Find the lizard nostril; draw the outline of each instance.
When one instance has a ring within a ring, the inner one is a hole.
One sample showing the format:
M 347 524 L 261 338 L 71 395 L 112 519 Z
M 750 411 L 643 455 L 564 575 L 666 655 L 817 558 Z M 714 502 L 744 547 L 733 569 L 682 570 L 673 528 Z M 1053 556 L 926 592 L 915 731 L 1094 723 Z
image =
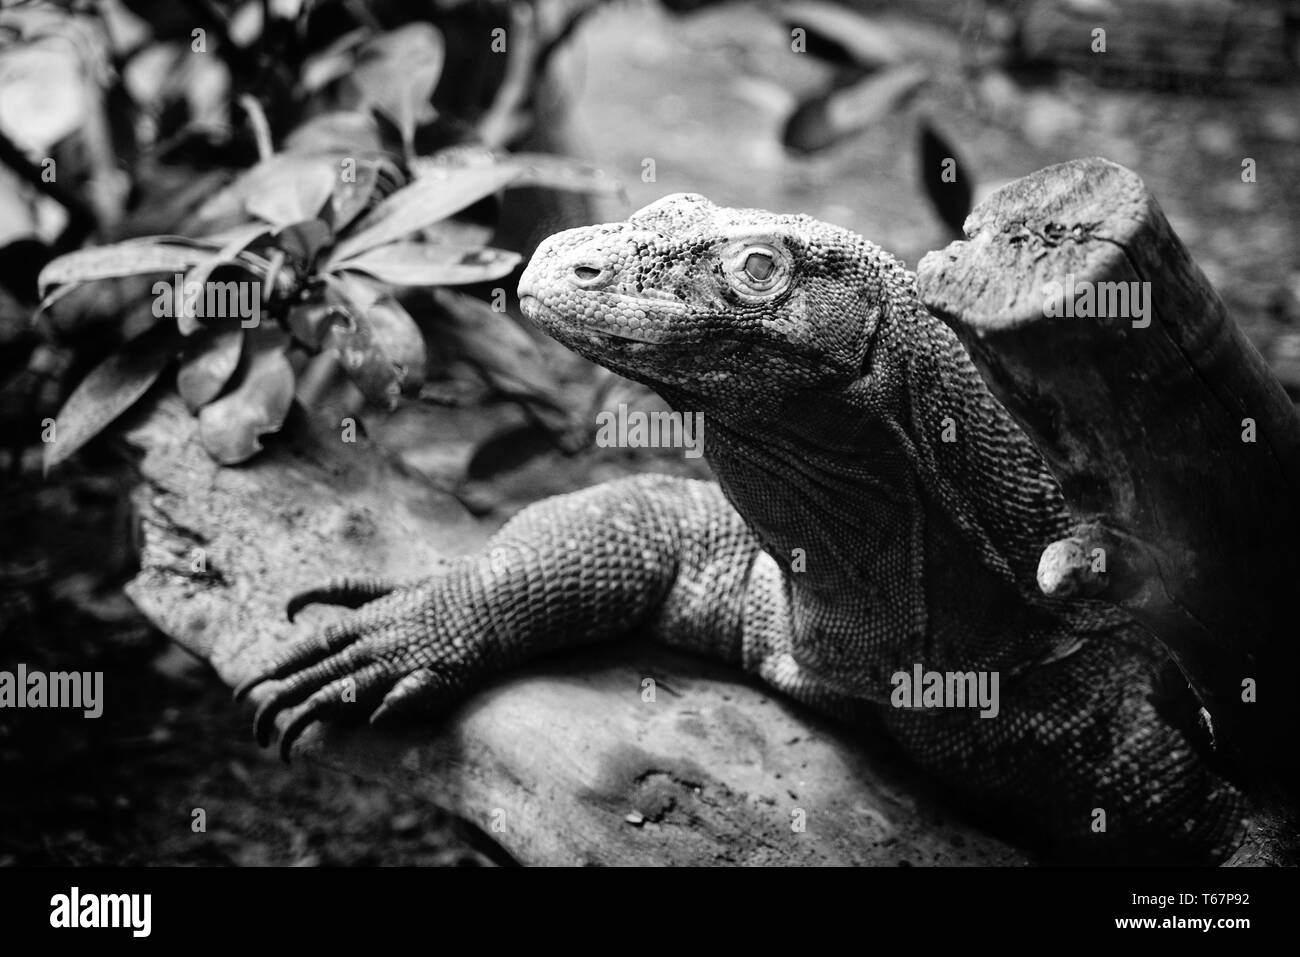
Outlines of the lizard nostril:
M 586 282 L 590 282 L 600 277 L 602 270 L 595 267 L 584 265 L 579 265 L 574 267 L 574 275 L 581 281 Z

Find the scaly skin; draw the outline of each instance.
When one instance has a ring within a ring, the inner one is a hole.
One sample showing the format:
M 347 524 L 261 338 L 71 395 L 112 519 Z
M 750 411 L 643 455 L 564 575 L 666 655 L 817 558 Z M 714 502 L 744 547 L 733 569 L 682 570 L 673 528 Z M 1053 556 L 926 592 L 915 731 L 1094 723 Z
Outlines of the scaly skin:
M 1191 701 L 1156 643 L 1115 609 L 1086 602 L 1048 603 L 1033 579 L 1041 549 L 1070 527 L 1059 488 L 1026 438 L 990 394 L 953 334 L 919 304 L 912 275 L 886 252 L 850 232 L 803 217 L 719 208 L 696 195 L 666 197 L 619 223 L 568 230 L 542 243 L 519 284 L 525 315 L 579 353 L 654 388 L 679 411 L 704 413 L 707 454 L 718 484 L 644 475 L 536 503 L 507 524 L 484 549 L 407 588 L 370 580 L 342 581 L 296 600 L 373 601 L 313 642 L 291 650 L 239 691 L 259 688 L 258 737 L 266 744 L 281 713 L 283 753 L 309 723 L 363 709 L 376 717 L 446 705 L 494 673 L 555 650 L 647 630 L 666 642 L 737 665 L 815 708 L 855 721 L 873 707 L 908 754 L 955 790 L 972 810 L 1058 860 L 1198 862 L 1223 858 L 1241 834 L 1244 802 L 1206 763 Z M 926 670 L 998 672 L 1000 713 L 982 719 L 974 709 L 892 708 L 890 676 L 919 664 Z M 1105 832 L 1094 832 L 1097 808 L 1106 814 Z

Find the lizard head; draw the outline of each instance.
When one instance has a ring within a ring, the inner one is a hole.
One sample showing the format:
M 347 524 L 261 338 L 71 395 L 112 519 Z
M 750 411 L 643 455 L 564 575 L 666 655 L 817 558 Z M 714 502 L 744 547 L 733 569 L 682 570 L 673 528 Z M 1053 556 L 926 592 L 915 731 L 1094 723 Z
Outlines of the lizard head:
M 641 209 L 624 222 L 572 229 L 549 237 L 537 250 L 521 279 L 519 291 L 524 314 L 555 338 L 596 362 L 660 390 L 675 405 L 705 404 L 711 411 L 771 415 L 775 393 L 838 392 L 860 376 L 879 312 L 878 278 L 870 274 L 884 254 L 856 235 L 805 216 L 718 207 L 697 194 L 675 194 Z

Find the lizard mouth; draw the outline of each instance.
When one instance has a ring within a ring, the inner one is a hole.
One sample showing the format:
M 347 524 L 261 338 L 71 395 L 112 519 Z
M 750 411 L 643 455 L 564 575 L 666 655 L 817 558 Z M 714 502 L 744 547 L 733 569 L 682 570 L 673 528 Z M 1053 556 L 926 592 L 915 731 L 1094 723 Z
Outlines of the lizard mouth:
M 594 334 L 625 341 L 651 345 L 667 344 L 671 337 L 658 330 L 641 329 L 634 332 L 624 328 L 615 328 L 590 320 L 573 322 L 532 295 L 523 295 L 520 300 L 520 307 L 526 318 L 548 330 L 557 330 L 570 334 Z

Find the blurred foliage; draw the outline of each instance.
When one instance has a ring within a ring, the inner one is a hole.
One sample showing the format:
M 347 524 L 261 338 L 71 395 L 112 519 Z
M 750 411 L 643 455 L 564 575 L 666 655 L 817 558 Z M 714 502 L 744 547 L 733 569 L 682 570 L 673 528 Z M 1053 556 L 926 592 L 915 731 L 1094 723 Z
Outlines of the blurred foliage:
M 360 398 L 384 410 L 421 391 L 427 363 L 426 337 L 404 303 L 420 288 L 469 286 L 482 296 L 517 267 L 523 250 L 492 245 L 502 190 L 518 187 L 602 192 L 616 187 L 598 171 L 575 161 L 503 148 L 529 130 L 535 85 L 545 61 L 590 6 L 575 2 L 546 21 L 528 4 L 276 2 L 28 2 L 0 10 L 0 214 L 0 345 L 6 346 L 0 386 L 12 428 L 10 463 L 21 467 L 39 435 L 46 469 L 64 460 L 139 399 L 170 366 L 207 450 L 223 464 L 244 461 L 261 448 L 260 437 L 281 427 L 294 400 L 335 413 L 355 412 Z M 506 296 L 496 293 L 491 306 L 471 296 L 438 296 L 434 302 L 455 336 L 500 341 Z M 553 403 L 543 371 L 534 367 L 504 371 L 519 399 Z M 493 52 L 493 28 L 510 25 Z M 473 36 L 476 56 L 465 57 L 467 33 Z

